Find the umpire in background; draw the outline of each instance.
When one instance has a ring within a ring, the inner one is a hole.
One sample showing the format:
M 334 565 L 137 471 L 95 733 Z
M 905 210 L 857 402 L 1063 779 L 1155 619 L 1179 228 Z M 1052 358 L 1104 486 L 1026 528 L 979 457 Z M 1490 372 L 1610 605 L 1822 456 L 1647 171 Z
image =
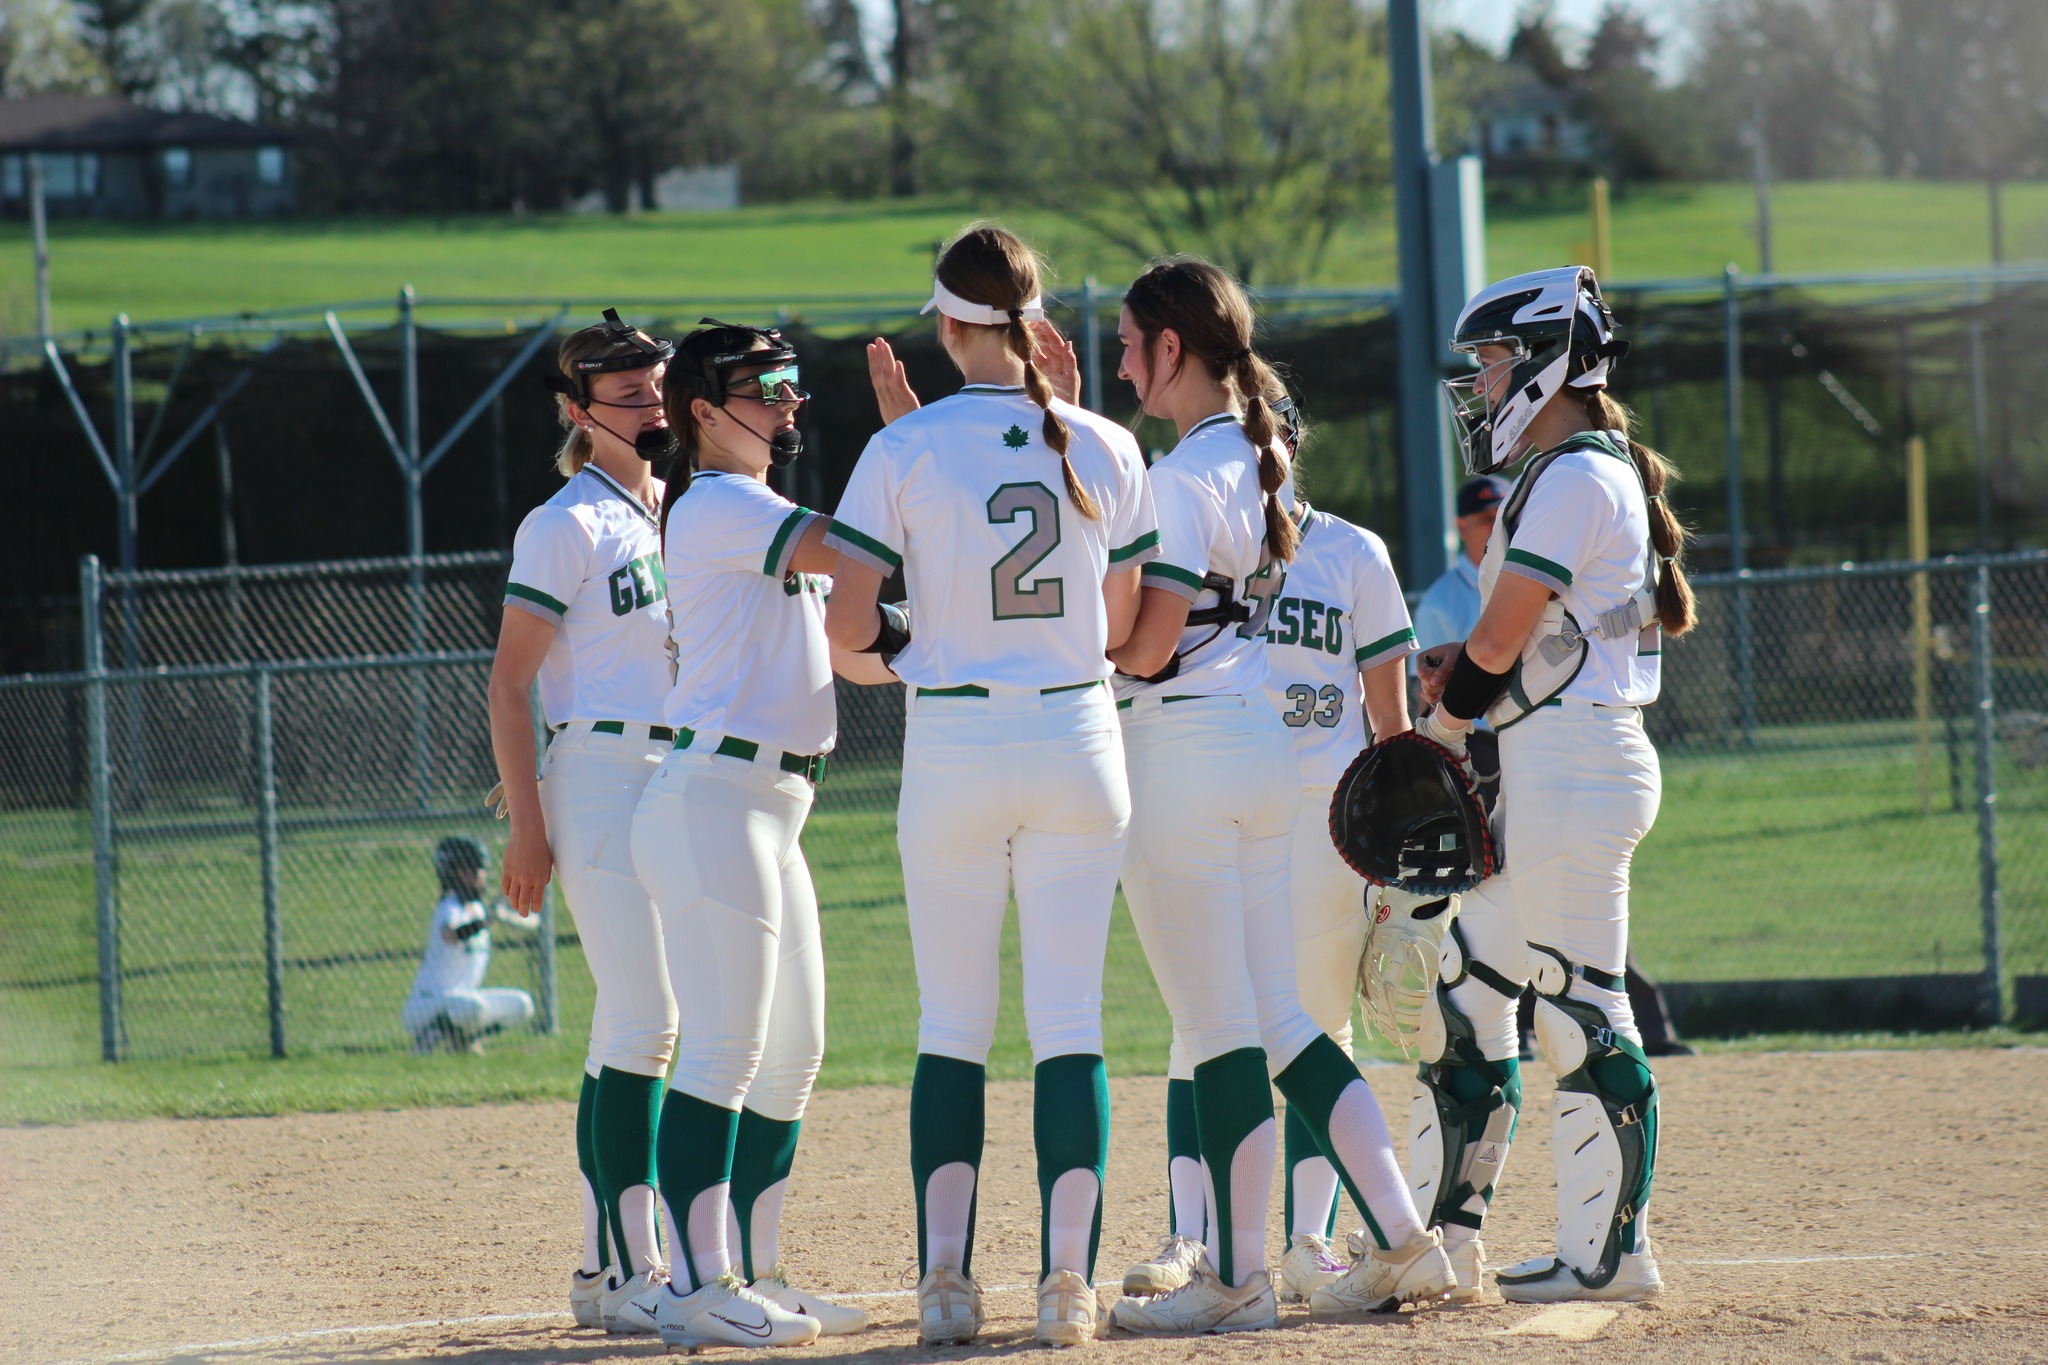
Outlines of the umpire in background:
M 1477 573 L 1501 506 L 1513 489 L 1510 480 L 1486 474 L 1466 481 L 1456 492 L 1454 525 L 1462 552 L 1421 597 L 1413 616 L 1417 641 L 1426 649 L 1434 645 L 1467 638 L 1479 618 L 1482 606 Z M 1688 1055 L 1695 1050 L 1675 1037 L 1660 990 L 1634 963 L 1631 953 L 1626 964 L 1626 988 L 1647 1056 Z M 1499 764 L 1497 743 L 1481 721 L 1468 741 L 1481 782 L 1481 796 L 1489 810 L 1498 792 Z M 1519 1008 L 1522 1059 L 1534 1058 L 1532 1043 L 1534 992 L 1526 989 Z M 1411 677 L 1420 651 L 1408 658 Z

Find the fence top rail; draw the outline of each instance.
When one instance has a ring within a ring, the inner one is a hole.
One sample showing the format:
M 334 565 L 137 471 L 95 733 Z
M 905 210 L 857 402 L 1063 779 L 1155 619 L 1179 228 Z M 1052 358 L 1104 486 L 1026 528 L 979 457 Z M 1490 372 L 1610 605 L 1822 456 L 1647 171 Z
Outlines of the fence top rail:
M 283 581 L 306 578 L 348 576 L 410 569 L 416 563 L 425 570 L 507 566 L 510 554 L 500 549 L 425 554 L 416 558 L 406 555 L 278 564 L 242 565 L 187 569 L 141 569 L 130 571 L 102 568 L 102 587 L 145 586 L 191 585 L 214 583 Z
M 356 671 L 388 671 L 412 668 L 467 666 L 491 663 L 496 655 L 488 650 L 438 651 L 394 655 L 363 655 L 265 660 L 243 660 L 191 665 L 155 665 L 129 669 L 109 669 L 96 673 L 89 670 L 57 673 L 0 675 L 0 691 L 106 683 L 201 680 L 212 678 L 296 675 Z
M 1950 556 L 1922 561 L 1913 560 L 1853 562 L 1807 567 L 1688 575 L 1693 586 L 1714 588 L 1808 581 L 1849 577 L 1889 577 L 1920 573 L 1947 573 L 2000 568 L 2048 566 L 2048 550 L 2027 550 L 1991 554 Z
M 1608 292 L 1638 295 L 1694 295 L 1791 289 L 1933 285 L 1988 285 L 2048 282 L 2048 261 L 2020 261 L 1995 265 L 1899 271 L 1748 274 L 1733 270 L 1718 275 L 1612 281 Z M 631 301 L 631 308 L 642 311 L 736 308 L 784 312 L 911 312 L 923 303 L 923 296 L 903 293 L 823 293 L 795 296 L 708 293 L 685 297 L 656 297 Z M 397 293 L 385 298 L 305 304 L 179 319 L 129 322 L 130 335 L 279 330 L 298 323 L 317 327 L 326 315 L 399 314 Z M 616 304 L 612 296 L 450 295 L 418 295 L 411 304 L 416 311 L 466 308 L 531 310 L 537 316 L 553 309 Z M 1251 291 L 1254 301 L 1279 305 L 1294 303 L 1346 303 L 1369 307 L 1393 307 L 1399 291 L 1381 286 L 1276 286 Z M 52 335 L 61 350 L 103 341 L 112 333 L 110 327 L 84 329 Z M 37 335 L 0 336 L 0 354 L 41 351 L 43 339 Z M 1107 301 L 1121 296 L 1123 285 L 1093 285 L 1094 297 Z M 1055 296 L 1055 302 L 1078 306 L 1088 285 Z M 503 326 L 504 317 L 475 319 L 473 326 Z

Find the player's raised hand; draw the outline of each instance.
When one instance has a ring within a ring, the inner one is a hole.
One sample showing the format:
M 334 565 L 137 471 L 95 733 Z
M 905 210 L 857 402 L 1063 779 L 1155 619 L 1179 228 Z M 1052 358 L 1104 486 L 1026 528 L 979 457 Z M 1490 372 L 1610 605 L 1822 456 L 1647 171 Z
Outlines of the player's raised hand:
M 514 819 L 504 855 L 501 889 L 508 903 L 522 915 L 538 913 L 552 872 L 552 858 L 543 827 Z
M 1080 400 L 1080 381 L 1076 349 L 1051 321 L 1041 320 L 1028 324 L 1033 340 L 1033 362 L 1046 377 L 1055 395 L 1066 402 L 1078 404 Z
M 878 337 L 866 347 L 871 381 L 884 425 L 888 424 L 920 408 L 921 403 L 908 381 L 904 366 L 895 356 L 887 341 Z
M 1424 650 L 1417 657 L 1417 674 L 1421 699 L 1424 703 L 1433 705 L 1439 702 L 1452 667 L 1463 652 L 1463 641 L 1441 644 Z

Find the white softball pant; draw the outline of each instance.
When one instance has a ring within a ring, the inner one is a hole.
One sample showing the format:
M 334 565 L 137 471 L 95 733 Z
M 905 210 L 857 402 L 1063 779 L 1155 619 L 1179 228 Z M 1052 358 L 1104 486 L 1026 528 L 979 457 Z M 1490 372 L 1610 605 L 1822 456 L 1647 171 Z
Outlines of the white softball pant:
M 631 849 L 632 822 L 646 784 L 671 747 L 668 742 L 649 739 L 646 726 L 627 725 L 622 736 L 597 732 L 578 722 L 553 736 L 542 764 L 540 794 L 551 853 L 597 990 L 587 1070 L 593 1076 L 604 1067 L 656 1078 L 666 1074 L 676 1038 L 676 1006 L 667 981 L 659 916 L 636 872 Z
M 676 999 L 681 1030 L 670 1088 L 726 1110 L 746 1107 L 769 1119 L 789 1123 L 802 1117 L 823 1058 L 825 1014 L 825 978 L 817 899 L 798 840 L 815 798 L 811 781 L 779 769 L 780 753 L 764 747 L 752 761 L 714 754 L 719 736 L 699 736 L 691 750 L 670 753 L 648 784 L 633 825 L 634 864 L 660 910 L 667 974 Z
M 1353 1044 L 1352 1022 L 1359 966 L 1369 925 L 1364 897 L 1369 885 L 1341 859 L 1329 834 L 1329 814 L 1334 787 L 1304 787 L 1294 832 L 1291 895 L 1296 975 L 1302 1005 L 1318 1027 L 1349 1054 Z
M 474 990 L 446 992 L 438 995 L 413 995 L 408 998 L 402 1010 L 402 1025 L 409 1034 L 417 1035 L 441 1018 L 466 1033 L 479 1034 L 492 1030 L 514 1027 L 531 1019 L 534 1013 L 534 1003 L 526 991 L 514 988 L 482 988 Z
M 1121 712 L 1132 803 L 1130 835 L 1122 869 L 1123 890 L 1153 973 L 1175 1023 L 1177 1076 L 1230 1051 L 1263 1045 L 1272 1074 L 1284 1069 L 1321 1031 L 1303 1008 L 1297 986 L 1291 899 L 1293 835 L 1301 792 L 1294 748 L 1284 726 L 1263 698 L 1215 697 L 1166 702 L 1147 695 Z
M 1109 689 L 1099 686 L 1072 691 L 965 697 L 910 696 L 897 829 L 921 1003 L 918 1051 L 984 1065 L 998 1019 L 1001 932 L 1012 887 L 1018 908 L 1025 1022 L 1036 1062 L 1070 1054 L 1101 1054 L 1103 970 L 1117 876 L 1131 810 L 1122 739 Z
M 1620 975 L 1626 966 L 1630 871 L 1635 846 L 1653 824 L 1661 799 L 1660 763 L 1635 708 L 1609 708 L 1568 700 L 1562 706 L 1542 708 L 1500 733 L 1506 870 L 1464 898 L 1458 923 L 1471 955 L 1519 984 L 1529 981 L 1530 943 L 1556 949 L 1573 963 Z M 1494 1060 L 1516 1055 L 1515 1003 L 1470 977 L 1451 996 L 1472 1022 L 1483 1053 Z M 1624 992 L 1603 990 L 1575 977 L 1570 995 L 1600 1004 L 1618 1031 L 1636 1039 L 1635 1023 Z

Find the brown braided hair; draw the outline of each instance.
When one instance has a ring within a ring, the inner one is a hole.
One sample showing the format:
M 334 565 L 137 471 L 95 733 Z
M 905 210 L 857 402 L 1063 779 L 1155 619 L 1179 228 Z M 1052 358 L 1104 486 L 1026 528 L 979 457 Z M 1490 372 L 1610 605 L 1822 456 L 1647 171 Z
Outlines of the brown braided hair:
M 1656 597 L 1659 622 L 1666 636 L 1677 638 L 1691 629 L 1697 621 L 1695 596 L 1684 573 L 1682 560 L 1687 531 L 1663 499 L 1666 486 L 1677 475 L 1673 466 L 1659 454 L 1631 436 L 1632 415 L 1629 409 L 1601 388 L 1589 392 L 1585 401 L 1588 418 L 1596 429 L 1620 432 L 1625 440 L 1648 497 L 1648 513 L 1652 548 L 1661 560 Z
M 1042 434 L 1046 444 L 1060 456 L 1066 490 L 1078 513 L 1093 522 L 1101 519 L 1101 508 L 1079 479 L 1068 457 L 1072 431 L 1051 407 L 1054 396 L 1049 382 L 1033 361 L 1031 336 L 1021 316 L 1022 304 L 1040 294 L 1041 262 L 1034 251 L 1005 229 L 986 223 L 969 226 L 944 249 L 935 268 L 936 279 L 961 300 L 1008 312 L 1011 320 L 1003 326 L 1007 348 L 1023 362 L 1026 394 L 1044 410 Z M 980 326 L 955 320 L 955 326 Z
M 1122 301 L 1145 339 L 1148 362 L 1161 332 L 1171 328 L 1180 338 L 1183 355 L 1199 358 L 1211 379 L 1224 385 L 1234 401 L 1244 404 L 1243 430 L 1259 455 L 1259 478 L 1264 501 L 1265 546 L 1272 559 L 1293 561 L 1300 530 L 1277 496 L 1289 473 L 1271 400 L 1286 392 L 1278 373 L 1253 350 L 1254 313 L 1242 287 L 1228 272 L 1198 258 L 1178 257 L 1154 264 L 1133 283 Z

